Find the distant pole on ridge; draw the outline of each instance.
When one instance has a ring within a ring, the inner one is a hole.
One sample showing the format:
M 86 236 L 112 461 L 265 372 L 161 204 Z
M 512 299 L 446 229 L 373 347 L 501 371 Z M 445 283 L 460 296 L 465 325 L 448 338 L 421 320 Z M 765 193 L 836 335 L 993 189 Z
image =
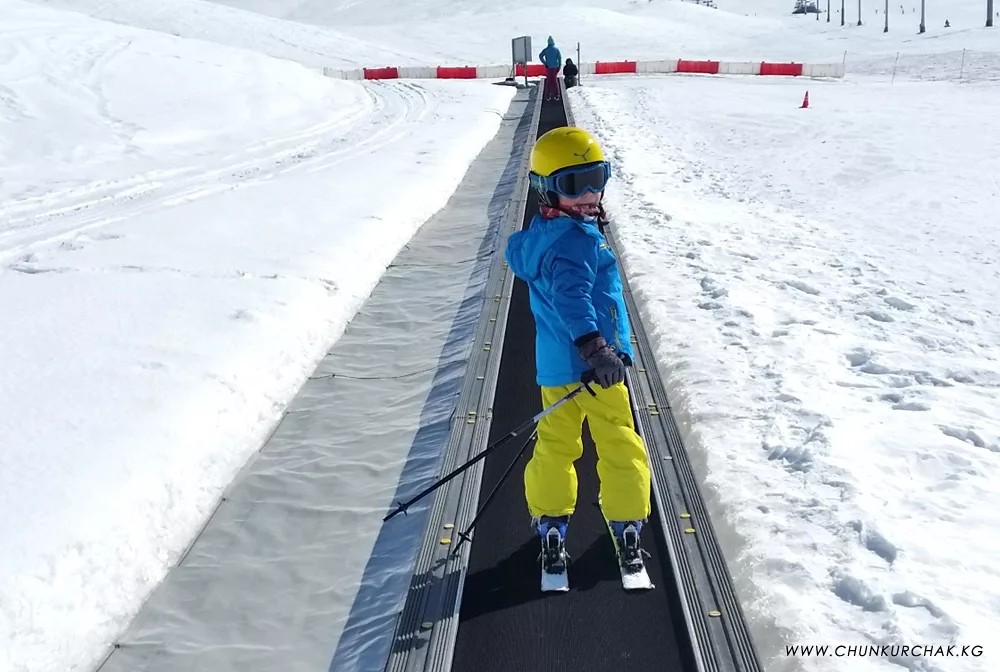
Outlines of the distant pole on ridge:
M 992 27 L 993 25 L 994 10 L 993 7 L 993 0 L 987 0 L 987 20 L 986 27 Z
M 580 53 L 581 46 L 579 41 L 577 44 L 577 50 L 576 48 L 578 58 L 577 61 L 577 65 L 578 71 L 577 80 L 578 86 L 582 79 L 582 65 Z
M 842 0 L 841 15 L 841 26 L 843 27 L 845 24 L 845 6 L 846 0 Z
M 925 33 L 925 0 L 921 0 L 921 18 L 920 22 L 919 33 L 921 34 Z
M 862 4 L 861 0 L 858 0 L 858 21 L 857 25 L 862 27 Z
M 888 23 L 888 19 L 889 13 L 888 6 L 889 0 L 885 0 L 885 22 L 884 33 L 887 33 L 889 29 Z

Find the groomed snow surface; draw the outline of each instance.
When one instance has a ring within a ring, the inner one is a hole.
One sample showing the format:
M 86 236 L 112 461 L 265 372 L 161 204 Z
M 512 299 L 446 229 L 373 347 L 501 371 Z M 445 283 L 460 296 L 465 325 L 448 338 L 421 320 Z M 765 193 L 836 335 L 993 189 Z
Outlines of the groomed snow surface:
M 446 202 L 475 156 L 496 131 L 514 89 L 480 82 L 458 86 L 434 81 L 390 86 L 345 85 L 287 61 L 0 0 L 0 15 L 15 28 L 0 35 L 0 111 L 4 123 L 0 157 L 0 363 L 0 671 L 41 672 L 89 669 L 213 510 L 220 493 L 272 429 L 289 400 L 370 292 L 387 265 L 420 225 Z
M 475 156 L 494 134 L 513 90 L 483 82 L 354 83 L 324 79 L 318 67 L 506 62 L 512 35 L 531 34 L 539 48 L 551 32 L 565 48 L 582 41 L 585 59 L 699 57 L 827 62 L 849 55 L 846 82 L 696 77 L 590 78 L 570 94 L 578 122 L 602 136 L 617 166 L 610 199 L 632 277 L 741 593 L 770 672 L 845 670 L 983 671 L 1000 669 L 989 635 L 1000 620 L 1000 493 L 1000 325 L 992 296 L 999 285 L 995 205 L 1000 189 L 996 29 L 984 29 L 984 2 L 965 0 L 928 8 L 928 34 L 918 37 L 911 11 L 881 32 L 880 2 L 864 0 L 865 26 L 845 26 L 788 15 L 784 0 L 719 0 L 720 10 L 661 0 L 581 0 L 570 5 L 465 1 L 173 0 L 0 0 L 0 548 L 0 672 L 89 671 L 203 524 L 225 487 L 274 426 L 288 401 L 360 306 L 395 253 L 448 198 Z M 782 645 L 883 643 L 984 645 L 981 658 L 788 658 Z M 812 106 L 798 109 L 808 87 Z

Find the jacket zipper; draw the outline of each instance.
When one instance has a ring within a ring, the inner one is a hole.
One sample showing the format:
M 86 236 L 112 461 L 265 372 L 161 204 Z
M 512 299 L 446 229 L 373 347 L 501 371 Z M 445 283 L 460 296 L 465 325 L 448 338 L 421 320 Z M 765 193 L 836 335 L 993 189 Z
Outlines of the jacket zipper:
M 610 310 L 614 325 L 614 329 L 615 341 L 617 349 L 620 353 L 622 351 L 617 319 L 617 314 L 615 306 L 611 306 Z

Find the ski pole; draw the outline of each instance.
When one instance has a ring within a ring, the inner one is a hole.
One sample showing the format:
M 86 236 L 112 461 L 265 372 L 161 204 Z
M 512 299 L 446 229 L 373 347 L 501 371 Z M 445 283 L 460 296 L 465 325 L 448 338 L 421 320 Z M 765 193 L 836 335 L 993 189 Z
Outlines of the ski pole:
M 492 500 L 515 467 L 531 443 L 533 439 L 537 438 L 537 430 L 527 438 L 517 455 L 500 478 L 477 513 L 464 532 L 459 533 L 460 540 L 455 546 L 452 552 L 455 555 L 465 541 L 471 541 L 470 533 L 489 505 Z
M 397 508 L 383 518 L 383 523 L 401 512 L 405 514 L 408 508 L 416 502 L 459 475 L 484 458 L 494 450 L 531 427 L 536 423 L 572 399 L 585 389 L 596 397 L 596 393 L 590 388 L 591 374 L 587 372 L 584 376 L 583 381 L 579 386 L 549 407 L 540 412 L 485 449 L 475 457 L 421 492 L 407 502 L 398 504 Z

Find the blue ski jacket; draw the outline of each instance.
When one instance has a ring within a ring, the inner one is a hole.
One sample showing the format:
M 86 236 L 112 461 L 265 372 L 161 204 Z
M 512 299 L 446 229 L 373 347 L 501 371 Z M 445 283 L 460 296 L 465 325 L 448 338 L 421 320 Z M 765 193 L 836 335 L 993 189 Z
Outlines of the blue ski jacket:
M 560 50 L 555 46 L 554 41 L 550 39 L 546 48 L 539 53 L 539 60 L 545 67 L 549 68 L 560 69 L 562 66 L 562 59 Z
M 597 331 L 617 353 L 633 358 L 630 327 L 616 258 L 596 224 L 578 221 L 566 216 L 550 219 L 536 215 L 528 229 L 511 234 L 506 249 L 506 259 L 513 273 L 528 284 L 530 304 L 536 322 L 536 383 L 546 387 L 569 385 L 579 382 L 588 367 L 578 351 L 575 340 Z

